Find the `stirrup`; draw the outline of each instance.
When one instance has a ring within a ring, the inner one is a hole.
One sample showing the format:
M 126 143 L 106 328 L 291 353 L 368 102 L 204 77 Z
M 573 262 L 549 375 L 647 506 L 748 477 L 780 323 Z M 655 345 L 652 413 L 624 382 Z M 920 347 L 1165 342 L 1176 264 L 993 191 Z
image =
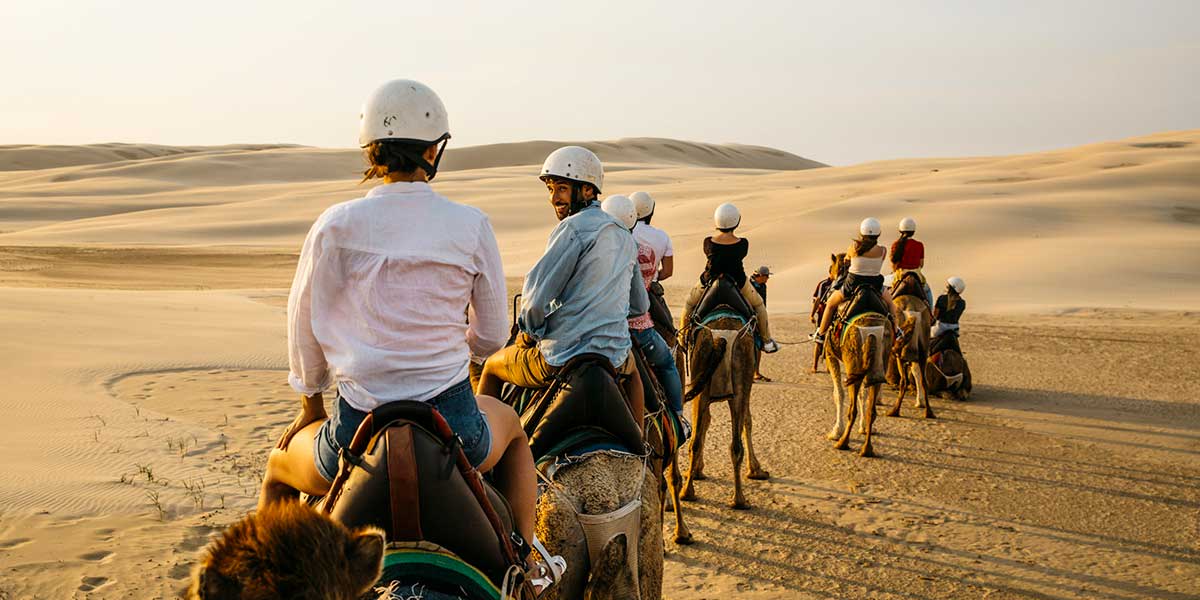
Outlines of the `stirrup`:
M 561 579 L 567 568 L 567 564 L 564 558 L 558 555 L 551 555 L 535 534 L 529 543 L 540 554 L 543 559 L 527 572 L 529 583 L 534 587 L 536 592 L 539 596 Z

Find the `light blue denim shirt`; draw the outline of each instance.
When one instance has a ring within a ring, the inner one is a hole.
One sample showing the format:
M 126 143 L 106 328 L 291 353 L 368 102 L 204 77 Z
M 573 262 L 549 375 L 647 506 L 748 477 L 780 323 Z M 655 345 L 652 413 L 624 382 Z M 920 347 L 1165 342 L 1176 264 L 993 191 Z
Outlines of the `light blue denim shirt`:
M 595 353 L 607 357 L 614 367 L 621 367 L 631 347 L 627 319 L 649 310 L 649 299 L 636 266 L 637 246 L 631 233 L 594 203 L 560 222 L 551 234 L 544 254 L 526 276 L 523 288 L 523 308 L 518 320 L 521 330 L 536 339 L 546 362 L 553 366 L 563 366 L 571 359 L 583 353 Z

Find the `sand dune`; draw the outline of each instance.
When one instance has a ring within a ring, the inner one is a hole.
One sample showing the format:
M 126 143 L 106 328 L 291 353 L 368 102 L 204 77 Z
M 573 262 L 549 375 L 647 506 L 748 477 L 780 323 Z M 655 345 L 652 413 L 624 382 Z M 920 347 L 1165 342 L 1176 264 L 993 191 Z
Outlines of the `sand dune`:
M 802 310 L 830 252 L 844 249 L 862 217 L 874 215 L 885 222 L 889 242 L 891 225 L 903 216 L 915 216 L 928 249 L 927 273 L 938 281 L 954 273 L 968 279 L 975 306 L 995 311 L 1089 306 L 1185 309 L 1200 307 L 1200 181 L 1200 131 L 1184 131 L 1019 156 L 898 160 L 835 168 L 782 170 L 772 150 L 638 139 L 596 143 L 604 157 L 608 147 L 618 162 L 610 163 L 605 193 L 648 189 L 660 202 L 655 222 L 674 236 L 680 277 L 669 283 L 685 286 L 703 266 L 699 241 L 711 231 L 710 214 L 716 204 L 732 200 L 744 211 L 742 233 L 751 240 L 750 263 L 773 265 L 772 303 L 777 309 Z M 89 165 L 0 173 L 0 246 L 238 246 L 273 252 L 295 252 L 313 219 L 329 205 L 362 195 L 368 187 L 357 183 L 358 157 L 353 151 L 290 148 L 223 149 Z M 508 275 L 520 277 L 537 258 L 553 220 L 536 177 L 536 162 L 555 142 L 532 142 L 462 149 L 460 169 L 441 174 L 435 186 L 450 197 L 487 210 L 499 235 Z M 718 157 L 739 168 L 707 166 Z M 811 164 L 793 156 L 792 168 Z M 225 288 L 219 278 L 205 285 Z M 669 145 L 685 149 L 677 158 Z

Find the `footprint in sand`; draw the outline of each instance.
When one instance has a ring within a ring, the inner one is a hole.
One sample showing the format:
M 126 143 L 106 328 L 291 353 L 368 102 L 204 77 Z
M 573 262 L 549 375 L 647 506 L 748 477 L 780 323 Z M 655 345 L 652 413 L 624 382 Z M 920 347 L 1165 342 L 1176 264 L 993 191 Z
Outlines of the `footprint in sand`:
M 15 539 L 4 540 L 0 540 L 0 551 L 16 548 L 27 544 L 33 541 L 29 538 L 13 538 Z
M 98 576 L 100 577 L 83 577 L 81 580 L 81 584 L 78 588 L 79 591 L 83 591 L 85 592 L 92 591 L 109 584 L 113 581 L 106 577 Z
M 113 552 L 101 550 L 86 553 L 79 556 L 78 558 L 85 561 L 94 562 L 98 562 L 103 561 L 113 555 Z

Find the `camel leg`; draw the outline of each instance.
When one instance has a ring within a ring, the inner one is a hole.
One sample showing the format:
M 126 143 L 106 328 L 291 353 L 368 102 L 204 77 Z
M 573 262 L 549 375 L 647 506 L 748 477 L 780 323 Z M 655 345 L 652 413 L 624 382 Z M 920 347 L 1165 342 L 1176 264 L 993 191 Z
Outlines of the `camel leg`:
M 747 382 L 743 385 L 744 389 L 744 422 L 743 426 L 744 442 L 749 461 L 749 471 L 748 478 L 752 480 L 766 480 L 770 478 L 770 473 L 762 467 L 755 453 L 752 441 L 752 414 L 750 402 L 751 398 L 751 382 Z
M 843 417 L 845 408 L 846 396 L 846 391 L 841 378 L 841 368 L 840 361 L 837 361 L 827 356 L 826 361 L 833 384 L 833 396 L 835 421 L 833 427 L 828 433 L 826 437 L 832 441 L 836 441 L 841 437 L 845 427 Z
M 676 525 L 675 534 L 675 543 L 681 545 L 687 545 L 693 543 L 693 537 L 683 520 L 682 513 L 682 507 L 680 499 L 680 494 L 682 486 L 682 479 L 678 462 L 678 454 L 677 452 L 671 461 L 668 480 L 670 495 L 675 516 Z
M 872 457 L 876 456 L 873 450 L 871 442 L 873 421 L 874 421 L 874 409 L 881 388 L 880 384 L 870 385 L 865 391 L 867 405 L 863 409 L 863 418 L 865 430 L 865 440 L 860 455 L 864 457 Z
M 704 470 L 704 446 L 702 442 L 696 447 L 694 468 L 691 472 L 691 477 L 697 481 L 702 481 L 707 479 Z M 704 422 L 705 433 L 711 424 L 711 409 L 712 403 L 710 397 L 705 396 L 702 408 L 698 407 L 698 411 L 694 416 L 694 423 Z
M 743 436 L 738 433 L 744 430 L 744 419 L 749 407 L 748 398 L 740 393 L 729 399 L 729 404 L 731 416 L 731 444 L 730 448 L 734 482 L 734 497 L 731 507 L 738 510 L 744 510 L 749 508 L 743 493 L 741 468 L 745 454 L 745 448 L 743 442 Z
M 835 445 L 835 448 L 841 450 L 847 449 L 850 436 L 857 416 L 856 413 L 858 406 L 857 398 L 859 394 L 861 383 L 856 383 L 849 386 L 848 393 L 849 397 L 846 403 L 846 421 L 844 430 L 841 436 Z
M 690 464 L 687 475 L 684 480 L 684 484 L 680 499 L 686 501 L 695 500 L 695 495 L 693 481 L 698 479 L 702 466 L 700 462 L 704 439 L 708 428 L 708 395 L 706 390 L 694 399 L 694 430 L 689 445 L 689 456 Z
M 928 397 L 921 371 L 918 363 L 915 363 L 909 367 L 913 370 L 911 376 L 916 387 L 916 394 L 919 405 L 923 406 L 924 410 L 924 418 L 931 419 L 936 418 L 932 410 Z
M 897 358 L 896 360 L 899 373 L 898 396 L 894 406 L 886 415 L 890 417 L 896 417 L 900 416 L 900 411 L 904 397 L 905 397 L 908 383 L 907 366 L 901 359 Z
M 819 373 L 819 364 L 824 350 L 823 343 L 814 343 L 814 353 L 813 360 L 812 373 Z

